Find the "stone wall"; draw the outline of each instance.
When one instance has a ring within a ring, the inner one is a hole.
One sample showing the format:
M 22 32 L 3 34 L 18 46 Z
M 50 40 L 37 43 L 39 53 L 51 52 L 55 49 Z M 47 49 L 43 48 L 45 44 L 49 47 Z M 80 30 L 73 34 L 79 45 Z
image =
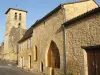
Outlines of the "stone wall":
M 26 69 L 30 69 L 29 65 L 30 67 L 29 63 L 30 63 L 29 57 L 31 54 L 32 60 L 34 56 L 33 54 L 34 48 L 32 46 L 28 47 L 30 44 L 28 43 L 31 38 L 31 43 L 32 41 L 32 37 L 23 42 L 19 44 L 19 48 L 18 51 L 19 49 L 18 55 L 19 53 L 18 57 L 18 61 L 19 65 L 18 63 L 19 67 L 21 67 L 20 63 L 21 63 L 20 57 L 21 58 L 22 56 L 23 60 L 24 64 L 23 62 L 23 68 Z M 33 63 L 33 59 L 32 61 L 31 59 L 31 63 Z M 33 64 L 30 65 L 33 66 Z
M 16 64 L 17 59 L 17 55 L 18 47 L 17 49 L 18 45 L 17 42 L 18 42 L 25 32 L 25 30 L 20 28 L 15 28 L 14 25 L 11 29 L 10 34 L 9 32 L 9 36 L 8 43 L 9 41 L 8 45 L 9 43 L 9 49 L 8 47 L 9 52 L 5 52 L 5 49 L 4 52 L 4 59 L 7 60 L 12 61 L 10 62 L 15 62 Z
M 67 50 L 66 54 L 67 52 L 67 65 L 68 71 L 74 73 L 74 75 L 86 75 L 88 74 L 87 70 L 88 72 L 87 67 L 87 55 L 84 49 L 81 48 L 81 46 L 86 46 L 99 45 L 100 43 L 100 13 L 97 13 L 97 14 L 90 16 L 92 17 L 87 17 L 84 19 L 73 24 L 66 28 L 67 42 L 66 40 L 67 45 L 66 46 Z
M 66 21 L 75 17 L 77 17 L 77 16 L 87 12 L 98 7 L 98 5 L 93 1 L 95 0 L 85 0 L 87 1 L 73 3 L 65 4 L 64 6 L 66 13 Z

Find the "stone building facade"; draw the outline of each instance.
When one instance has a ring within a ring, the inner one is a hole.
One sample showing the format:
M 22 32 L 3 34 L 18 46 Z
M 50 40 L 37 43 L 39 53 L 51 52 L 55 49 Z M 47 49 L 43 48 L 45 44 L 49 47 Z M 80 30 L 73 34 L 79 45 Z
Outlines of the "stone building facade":
M 89 57 L 89 51 L 90 53 L 93 52 L 97 51 L 98 54 L 97 54 L 100 59 L 100 54 L 99 54 L 100 52 L 96 50 L 100 49 L 99 44 L 100 46 L 100 7 L 98 8 L 97 8 L 91 11 L 81 15 L 77 17 L 72 19 L 73 20 L 70 20 L 65 23 L 64 24 L 65 28 L 66 42 L 66 51 L 67 63 L 67 67 L 68 71 L 72 72 L 75 75 L 94 75 L 93 70 L 93 69 L 91 71 L 90 67 L 94 66 L 90 64 L 92 63 L 91 62 L 92 60 L 90 62 L 90 58 L 92 59 L 92 55 L 91 53 L 90 55 L 91 57 Z M 95 72 L 95 75 L 99 75 L 100 73 L 100 65 L 96 64 L 97 67 L 98 65 L 97 72 L 96 74 Z M 98 59 L 97 58 L 96 63 L 100 60 Z
M 88 75 L 86 74 L 85 74 L 86 70 L 84 66 L 85 64 L 82 58 L 84 58 L 82 51 L 78 50 L 77 50 L 73 52 L 72 46 L 71 48 L 70 46 L 68 41 L 71 41 L 74 42 L 69 38 L 70 36 L 71 35 L 67 36 L 67 28 L 64 28 L 65 25 L 62 24 L 65 24 L 68 20 L 68 22 L 74 18 L 89 11 L 98 7 L 98 5 L 92 0 L 85 0 L 87 1 L 83 1 L 71 3 L 66 3 L 62 4 L 57 7 L 56 8 L 41 19 L 36 21 L 26 32 L 19 42 L 18 43 L 19 50 L 18 51 L 18 59 L 19 67 L 21 67 L 25 69 L 28 69 L 33 71 L 40 72 L 52 75 L 60 75 L 66 72 L 69 72 L 74 74 L 77 75 Z M 79 59 L 80 63 L 79 65 L 77 61 L 77 60 Z M 71 62 L 70 64 L 71 59 L 75 59 Z M 75 40 L 73 37 L 72 39 Z M 68 39 L 69 40 L 67 41 L 66 39 Z M 73 28 L 69 29 L 72 30 L 72 29 Z M 68 50 L 68 51 L 65 50 L 69 49 Z M 75 54 L 76 56 L 73 55 Z M 75 33 L 74 35 L 76 35 Z M 72 49 L 72 51 L 70 50 Z M 75 60 L 75 64 L 74 62 Z M 75 68 L 76 66 L 76 70 Z M 65 37 L 66 35 L 66 38 Z

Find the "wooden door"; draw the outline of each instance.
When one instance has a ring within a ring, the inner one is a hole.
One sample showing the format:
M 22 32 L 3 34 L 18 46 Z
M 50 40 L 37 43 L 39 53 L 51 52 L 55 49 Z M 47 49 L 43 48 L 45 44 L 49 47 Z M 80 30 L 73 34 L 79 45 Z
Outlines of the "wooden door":
M 95 53 L 96 65 L 96 75 L 100 75 L 100 51 L 96 51 Z
M 87 56 L 88 58 L 87 57 L 88 61 L 88 75 L 100 75 L 100 52 L 97 48 L 96 50 L 91 50 L 87 51 Z

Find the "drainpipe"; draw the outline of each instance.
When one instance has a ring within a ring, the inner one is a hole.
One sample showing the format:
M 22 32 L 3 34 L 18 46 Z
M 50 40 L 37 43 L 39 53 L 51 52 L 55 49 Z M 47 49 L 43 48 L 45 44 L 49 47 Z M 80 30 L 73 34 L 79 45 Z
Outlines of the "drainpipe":
M 63 55 L 64 59 L 63 57 L 64 69 L 64 74 L 68 73 L 66 72 L 67 70 L 67 65 L 66 61 L 67 63 L 66 54 L 66 35 L 65 26 L 63 24 L 62 28 L 63 26 L 63 37 L 64 41 L 63 45 L 64 43 Z
M 64 16 L 64 21 L 62 26 L 63 30 L 63 40 L 64 38 L 63 45 L 64 49 L 63 50 L 63 62 L 64 66 L 63 64 L 64 71 L 64 74 L 68 73 L 67 72 L 67 65 L 66 52 L 67 52 L 66 47 L 66 32 L 64 24 L 66 21 L 66 11 L 63 5 L 62 5 Z

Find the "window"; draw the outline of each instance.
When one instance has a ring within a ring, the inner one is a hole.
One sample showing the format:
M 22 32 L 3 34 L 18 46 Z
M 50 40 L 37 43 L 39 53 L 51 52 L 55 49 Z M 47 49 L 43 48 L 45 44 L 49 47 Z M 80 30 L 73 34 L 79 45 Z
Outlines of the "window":
M 18 50 L 20 50 L 20 43 L 18 46 Z
M 25 44 L 24 49 L 27 49 L 27 41 L 25 41 Z
M 15 20 L 17 20 L 17 13 L 15 13 Z
M 30 48 L 30 39 L 28 39 L 28 48 Z
M 28 48 L 28 39 L 27 41 L 27 50 Z
M 24 49 L 25 43 L 23 41 L 23 51 Z
M 32 38 L 29 38 L 27 41 L 27 49 L 33 48 L 32 47 Z
M 20 51 L 21 49 L 21 44 L 19 45 L 20 47 Z
M 20 48 L 21 52 L 23 49 L 23 43 L 21 43 L 20 46 L 21 50 Z
M 19 15 L 19 20 L 21 20 L 21 12 Z
M 17 53 L 18 53 L 19 47 L 19 45 L 16 46 Z
M 22 51 L 23 49 L 23 42 L 22 45 L 21 44 L 22 47 Z
M 12 41 L 15 39 L 13 38 L 15 37 L 11 36 Z
M 45 21 L 44 24 L 45 26 Z
M 22 50 L 22 44 L 20 44 L 20 50 Z
M 22 51 L 23 49 L 23 42 L 22 44 Z
M 37 46 L 35 46 L 34 53 L 34 61 L 38 60 L 37 59 Z
M 28 39 L 28 47 L 30 50 L 30 39 Z
M 30 40 L 30 48 L 32 48 L 32 37 L 28 40 Z
M 21 44 L 19 45 L 20 47 L 20 52 L 21 50 Z

